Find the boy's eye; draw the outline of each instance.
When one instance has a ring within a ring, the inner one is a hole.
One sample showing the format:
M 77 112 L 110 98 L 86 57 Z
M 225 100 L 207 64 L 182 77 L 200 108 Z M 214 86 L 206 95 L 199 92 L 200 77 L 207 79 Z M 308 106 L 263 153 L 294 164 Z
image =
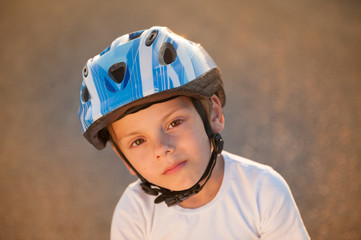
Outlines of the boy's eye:
M 143 139 L 137 139 L 130 145 L 133 147 L 139 146 L 140 145 L 146 141 Z
M 181 124 L 182 122 L 182 120 L 178 120 L 180 119 L 173 121 L 170 123 L 170 128 L 176 127 L 177 126 Z

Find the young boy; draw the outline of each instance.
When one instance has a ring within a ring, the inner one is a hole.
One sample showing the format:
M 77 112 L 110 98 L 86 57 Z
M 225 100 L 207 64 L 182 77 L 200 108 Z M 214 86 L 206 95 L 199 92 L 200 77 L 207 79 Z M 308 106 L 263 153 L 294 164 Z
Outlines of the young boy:
M 98 149 L 103 149 L 108 141 L 132 174 L 138 175 L 139 180 L 129 185 L 123 194 L 114 212 L 111 230 L 111 239 L 276 239 L 309 239 L 298 210 L 286 182 L 271 168 L 223 151 L 223 141 L 220 134 L 224 127 L 224 119 L 222 108 L 226 102 L 220 72 L 211 58 L 202 47 L 175 34 L 165 27 L 153 27 L 149 29 L 125 35 L 117 39 L 104 51 L 88 61 L 83 70 L 83 81 L 81 89 L 79 116 L 84 137 Z

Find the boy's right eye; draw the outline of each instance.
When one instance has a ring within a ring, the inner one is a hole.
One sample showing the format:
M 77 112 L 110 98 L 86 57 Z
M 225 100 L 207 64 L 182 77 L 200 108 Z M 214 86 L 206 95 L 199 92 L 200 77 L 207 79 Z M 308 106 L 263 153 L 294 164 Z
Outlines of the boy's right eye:
M 136 147 L 140 145 L 146 141 L 143 139 L 137 139 L 134 141 L 133 142 L 131 145 L 131 147 Z

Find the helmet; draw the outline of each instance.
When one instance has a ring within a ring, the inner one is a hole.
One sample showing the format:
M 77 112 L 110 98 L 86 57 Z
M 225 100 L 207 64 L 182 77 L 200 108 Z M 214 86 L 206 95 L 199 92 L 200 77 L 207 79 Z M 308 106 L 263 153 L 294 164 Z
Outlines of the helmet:
M 220 71 L 212 59 L 200 45 L 187 40 L 164 27 L 152 27 L 152 28 L 124 35 L 113 41 L 109 47 L 95 57 L 88 60 L 82 71 L 83 81 L 81 86 L 79 116 L 82 131 L 85 138 L 99 150 L 104 148 L 108 139 L 106 127 L 110 124 L 126 114 L 128 110 L 141 105 L 167 99 L 176 96 L 188 96 L 200 99 L 207 98 L 215 94 L 219 97 L 223 107 L 225 103 L 225 96 Z

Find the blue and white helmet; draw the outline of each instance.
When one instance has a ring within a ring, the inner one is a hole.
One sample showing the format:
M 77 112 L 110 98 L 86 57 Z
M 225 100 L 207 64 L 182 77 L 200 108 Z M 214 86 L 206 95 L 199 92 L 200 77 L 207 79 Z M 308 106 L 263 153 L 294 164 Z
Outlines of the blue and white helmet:
M 130 109 L 145 104 L 159 101 L 176 96 L 188 96 L 202 99 L 210 97 L 214 94 L 218 94 L 223 106 L 225 102 L 225 96 L 220 72 L 213 60 L 201 46 L 185 39 L 164 27 L 152 27 L 152 28 L 124 35 L 113 41 L 111 45 L 98 55 L 88 60 L 82 71 L 83 79 L 80 94 L 80 100 L 79 117 L 82 131 L 87 140 L 98 149 L 103 149 L 108 139 L 107 126 L 121 117 Z

